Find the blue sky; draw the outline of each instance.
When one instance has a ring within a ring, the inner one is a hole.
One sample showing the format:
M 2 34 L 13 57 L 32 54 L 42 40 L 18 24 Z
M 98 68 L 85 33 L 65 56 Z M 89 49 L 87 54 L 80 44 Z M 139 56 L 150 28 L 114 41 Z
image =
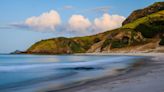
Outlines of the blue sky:
M 82 32 L 84 27 L 88 30 L 94 27 L 94 28 L 99 28 L 99 26 L 95 26 L 96 24 L 100 24 L 103 20 L 104 19 L 115 18 L 111 21 L 117 20 L 116 18 L 122 19 L 127 17 L 133 10 L 139 9 L 147 6 L 153 3 L 159 1 L 163 1 L 161 0 L 0 0 L 0 53 L 8 53 L 17 50 L 25 50 L 34 43 L 43 39 L 51 38 L 61 36 L 68 36 L 66 37 L 74 36 L 78 36 L 78 33 Z M 40 23 L 35 26 L 34 28 L 34 22 L 36 22 L 36 19 L 41 19 L 42 17 L 37 17 L 44 15 L 44 13 L 46 13 L 48 17 L 52 15 L 54 14 L 58 14 L 60 18 L 60 22 L 55 22 L 51 25 L 45 26 L 45 27 L 43 31 L 39 31 L 38 27 L 42 26 L 41 25 Z M 38 18 L 34 19 L 33 20 L 32 24 L 29 24 L 25 21 L 33 17 L 31 16 L 34 16 Z M 82 21 L 85 25 L 82 26 L 82 27 L 78 25 L 74 25 L 77 21 L 78 19 Z M 50 31 L 49 30 L 53 28 L 48 29 L 47 28 L 45 32 L 45 28 L 52 26 L 53 25 L 54 26 L 53 31 Z M 82 28 L 80 32 L 75 30 L 78 28 Z M 73 30 L 68 30 L 66 31 L 64 30 L 68 28 Z M 51 15 L 49 11 L 54 11 Z M 118 15 L 119 16 L 112 17 L 110 17 L 114 15 Z M 66 26 L 71 25 L 71 27 L 71 28 Z M 60 24 L 60 26 L 58 27 L 55 25 L 59 25 Z M 103 26 L 107 29 L 106 25 Z M 113 25 L 116 27 L 119 25 Z M 94 20 L 98 20 L 97 22 Z M 23 26 L 28 26 L 28 29 L 27 27 Z M 94 32 L 98 32 L 97 30 Z M 87 34 L 89 33 L 84 32 Z M 72 22 L 71 20 L 72 17 Z M 56 23 L 58 24 L 53 24 Z M 72 26 L 74 27 L 73 29 Z

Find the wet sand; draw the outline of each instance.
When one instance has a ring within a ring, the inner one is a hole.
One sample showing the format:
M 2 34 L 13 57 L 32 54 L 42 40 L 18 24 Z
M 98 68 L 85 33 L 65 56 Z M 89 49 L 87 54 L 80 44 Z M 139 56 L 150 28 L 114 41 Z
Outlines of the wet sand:
M 84 83 L 80 85 L 72 86 L 58 90 L 52 90 L 47 92 L 164 92 L 164 54 L 162 53 L 131 53 L 133 54 L 128 53 L 127 55 L 142 56 L 148 56 L 147 59 L 144 59 L 144 63 L 139 64 L 135 64 L 130 71 L 125 74 L 113 77 L 107 77 L 92 81 Z M 115 54 L 116 55 L 121 55 L 121 53 L 119 54 Z M 113 54 L 111 54 L 111 55 L 115 55 Z M 107 54 L 102 54 L 105 55 Z

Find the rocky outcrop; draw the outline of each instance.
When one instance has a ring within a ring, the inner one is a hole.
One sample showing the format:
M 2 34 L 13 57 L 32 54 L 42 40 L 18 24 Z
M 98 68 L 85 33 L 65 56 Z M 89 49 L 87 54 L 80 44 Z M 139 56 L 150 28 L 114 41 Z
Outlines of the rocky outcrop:
M 146 8 L 137 10 L 131 13 L 129 17 L 124 21 L 122 25 L 124 25 L 132 22 L 138 19 L 146 16 L 159 11 L 164 10 L 164 2 L 159 2 L 155 3 L 152 5 Z
M 16 51 L 9 53 L 12 54 L 21 54 L 25 52 L 18 50 L 17 50 Z
M 118 31 L 115 35 L 111 34 L 107 36 L 109 37 L 106 37 L 106 39 L 97 43 L 93 44 L 89 50 L 86 52 L 90 53 L 97 52 L 95 53 L 100 52 L 112 52 L 112 49 L 119 48 L 123 48 L 129 46 L 135 45 L 136 43 L 140 43 L 144 42 L 144 39 L 141 33 L 140 32 L 136 32 L 129 29 L 121 29 L 119 33 Z
M 97 43 L 96 43 L 91 46 L 87 52 L 87 53 L 91 53 L 96 52 L 94 53 L 101 52 L 102 46 L 104 42 L 105 41 L 101 41 Z

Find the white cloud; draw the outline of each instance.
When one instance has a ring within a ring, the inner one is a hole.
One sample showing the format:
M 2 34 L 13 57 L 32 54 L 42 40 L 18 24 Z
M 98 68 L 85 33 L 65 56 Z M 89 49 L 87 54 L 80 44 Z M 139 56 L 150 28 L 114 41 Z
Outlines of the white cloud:
M 118 15 L 111 15 L 107 13 L 104 13 L 101 17 L 97 18 L 96 18 L 92 21 L 91 21 L 87 18 L 81 15 L 72 15 L 68 22 L 69 26 L 69 27 L 67 31 L 71 32 L 71 31 L 78 34 L 83 35 L 87 35 L 103 32 L 109 30 L 115 29 L 121 27 L 122 25 L 122 23 L 125 19 L 125 17 Z
M 111 30 L 122 26 L 122 22 L 125 20 L 125 17 L 118 15 L 110 15 L 106 13 L 104 14 L 103 15 L 103 16 L 99 18 L 95 18 L 94 23 L 94 28 L 95 30 L 99 30 L 100 32 L 103 31 Z
M 55 30 L 55 29 L 61 22 L 60 16 L 57 11 L 53 10 L 52 10 L 49 12 L 44 13 L 39 16 L 29 17 L 31 18 L 26 19 L 24 24 L 29 27 L 37 30 L 43 30 L 47 29 L 51 30 Z
M 35 16 L 28 18 L 22 23 L 16 23 L 9 25 L 12 26 L 13 26 L 17 28 L 32 29 L 32 30 L 44 32 L 45 31 L 52 31 L 59 30 L 55 32 L 58 32 L 60 34 L 68 34 L 76 36 L 83 35 L 89 35 L 102 32 L 109 30 L 115 29 L 116 28 L 121 27 L 122 23 L 125 19 L 125 17 L 118 15 L 111 15 L 107 13 L 105 13 L 100 17 L 96 17 L 98 18 L 93 19 L 93 21 L 91 21 L 86 17 L 82 16 L 84 15 L 75 14 L 71 16 L 68 20 L 68 22 L 64 23 L 61 24 L 61 20 L 60 16 L 58 12 L 54 10 L 50 10 L 52 11 L 46 12 L 44 13 L 39 16 Z M 67 8 L 69 8 L 68 6 Z M 102 9 L 104 9 L 103 7 Z
M 69 26 L 70 27 L 72 31 L 80 31 L 78 32 L 82 31 L 80 32 L 88 31 L 88 28 L 91 27 L 91 22 L 89 21 L 90 20 L 81 15 L 72 15 L 68 22 Z

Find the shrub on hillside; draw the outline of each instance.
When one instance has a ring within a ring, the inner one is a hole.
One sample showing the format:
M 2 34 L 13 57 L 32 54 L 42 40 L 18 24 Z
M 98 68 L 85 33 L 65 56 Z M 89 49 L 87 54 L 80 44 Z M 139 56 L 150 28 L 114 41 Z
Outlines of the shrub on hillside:
M 164 45 L 164 37 L 162 37 L 160 42 L 159 45 Z
M 125 43 L 123 40 L 116 40 L 112 41 L 111 47 L 114 48 L 120 48 L 124 47 L 128 45 L 128 42 Z
M 141 32 L 142 35 L 146 38 L 150 38 L 154 37 L 157 33 L 157 31 L 156 30 L 152 30 L 154 29 L 148 25 L 144 24 L 141 24 L 137 26 L 135 30 Z

